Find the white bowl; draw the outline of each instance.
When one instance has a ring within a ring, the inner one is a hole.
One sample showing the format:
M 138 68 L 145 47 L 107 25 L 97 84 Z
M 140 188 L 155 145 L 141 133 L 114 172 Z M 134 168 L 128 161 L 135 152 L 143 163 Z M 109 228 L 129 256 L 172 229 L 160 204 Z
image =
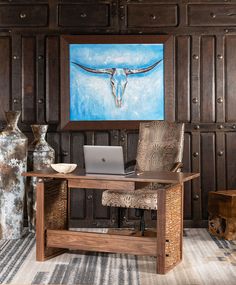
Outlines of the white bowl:
M 77 164 L 63 163 L 59 163 L 55 164 L 51 164 L 51 167 L 56 171 L 60 173 L 69 173 L 73 171 L 77 166 Z

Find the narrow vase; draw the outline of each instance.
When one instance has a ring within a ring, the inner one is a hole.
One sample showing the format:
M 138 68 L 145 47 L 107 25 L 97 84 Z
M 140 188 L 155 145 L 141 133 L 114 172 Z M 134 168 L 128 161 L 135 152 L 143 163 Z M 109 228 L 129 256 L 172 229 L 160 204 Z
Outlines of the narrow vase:
M 49 145 L 45 139 L 47 130 L 49 125 L 31 125 L 32 130 L 34 135 L 34 139 L 32 143 L 28 146 L 28 171 L 32 171 L 44 169 L 50 167 L 51 164 L 54 163 L 55 157 L 55 152 L 53 148 Z M 29 231 L 34 233 L 36 229 L 36 190 L 37 178 L 33 177 L 27 179 L 27 203 L 28 221 Z
M 27 165 L 27 149 L 28 139 L 20 130 L 17 125 L 21 112 L 19 111 L 9 111 L 5 113 L 7 124 L 6 128 L 0 133 L 0 239 L 17 239 L 22 237 L 23 231 L 23 218 L 24 206 L 25 184 L 25 178 L 21 174 L 26 171 Z

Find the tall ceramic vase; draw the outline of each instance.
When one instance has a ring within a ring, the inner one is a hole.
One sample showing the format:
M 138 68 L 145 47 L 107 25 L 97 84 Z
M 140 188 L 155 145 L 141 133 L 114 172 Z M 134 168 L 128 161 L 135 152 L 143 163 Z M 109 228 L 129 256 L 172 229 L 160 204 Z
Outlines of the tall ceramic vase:
M 55 158 L 55 152 L 53 148 L 47 143 L 45 139 L 47 130 L 49 125 L 31 125 L 32 130 L 34 135 L 34 141 L 29 145 L 28 150 L 28 171 L 39 170 L 47 168 L 54 162 Z M 35 232 L 36 226 L 36 190 L 37 178 L 31 177 L 33 178 L 28 178 L 27 185 L 27 201 L 28 223 L 30 232 Z
M 28 140 L 24 134 L 19 129 L 17 125 L 21 112 L 19 111 L 9 111 L 5 113 L 7 122 L 7 126 L 0 134 L 0 239 L 17 239 L 22 237 L 23 227 L 23 214 L 24 206 L 25 184 L 25 179 L 21 174 L 26 171 L 27 163 L 27 146 Z

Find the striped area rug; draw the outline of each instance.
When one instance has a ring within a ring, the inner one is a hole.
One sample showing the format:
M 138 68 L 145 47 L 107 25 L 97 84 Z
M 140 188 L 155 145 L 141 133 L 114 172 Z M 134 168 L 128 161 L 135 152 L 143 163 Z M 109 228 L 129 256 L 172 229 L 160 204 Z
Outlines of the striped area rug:
M 131 285 L 207 285 L 236 285 L 236 241 L 231 242 L 218 239 L 209 235 L 206 229 L 185 229 L 184 234 L 184 256 L 182 262 L 166 275 L 155 275 L 155 257 L 138 257 L 130 255 L 120 254 L 112 254 L 88 252 L 72 252 L 61 255 L 45 262 L 35 262 L 35 241 L 33 235 L 27 235 L 24 239 L 9 241 L 0 241 L 0 283 L 3 284 L 65 284 L 108 285 L 120 285 L 124 284 Z
M 33 234 L 28 234 L 24 233 L 24 238 L 16 240 L 0 240 L 0 284 L 7 284 L 11 282 L 28 257 L 35 245 L 35 239 Z

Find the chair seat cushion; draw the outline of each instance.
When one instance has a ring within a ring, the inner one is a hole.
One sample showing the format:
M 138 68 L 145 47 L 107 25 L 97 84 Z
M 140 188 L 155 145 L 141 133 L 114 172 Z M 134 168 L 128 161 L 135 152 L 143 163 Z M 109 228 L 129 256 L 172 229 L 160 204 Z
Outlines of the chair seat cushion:
M 157 210 L 157 191 L 153 190 L 146 189 L 144 188 L 145 189 L 140 189 L 132 191 L 124 192 L 126 191 L 119 191 L 107 190 L 103 192 L 102 199 L 102 205 L 107 206 L 115 207 L 132 208 L 148 209 L 153 210 Z

